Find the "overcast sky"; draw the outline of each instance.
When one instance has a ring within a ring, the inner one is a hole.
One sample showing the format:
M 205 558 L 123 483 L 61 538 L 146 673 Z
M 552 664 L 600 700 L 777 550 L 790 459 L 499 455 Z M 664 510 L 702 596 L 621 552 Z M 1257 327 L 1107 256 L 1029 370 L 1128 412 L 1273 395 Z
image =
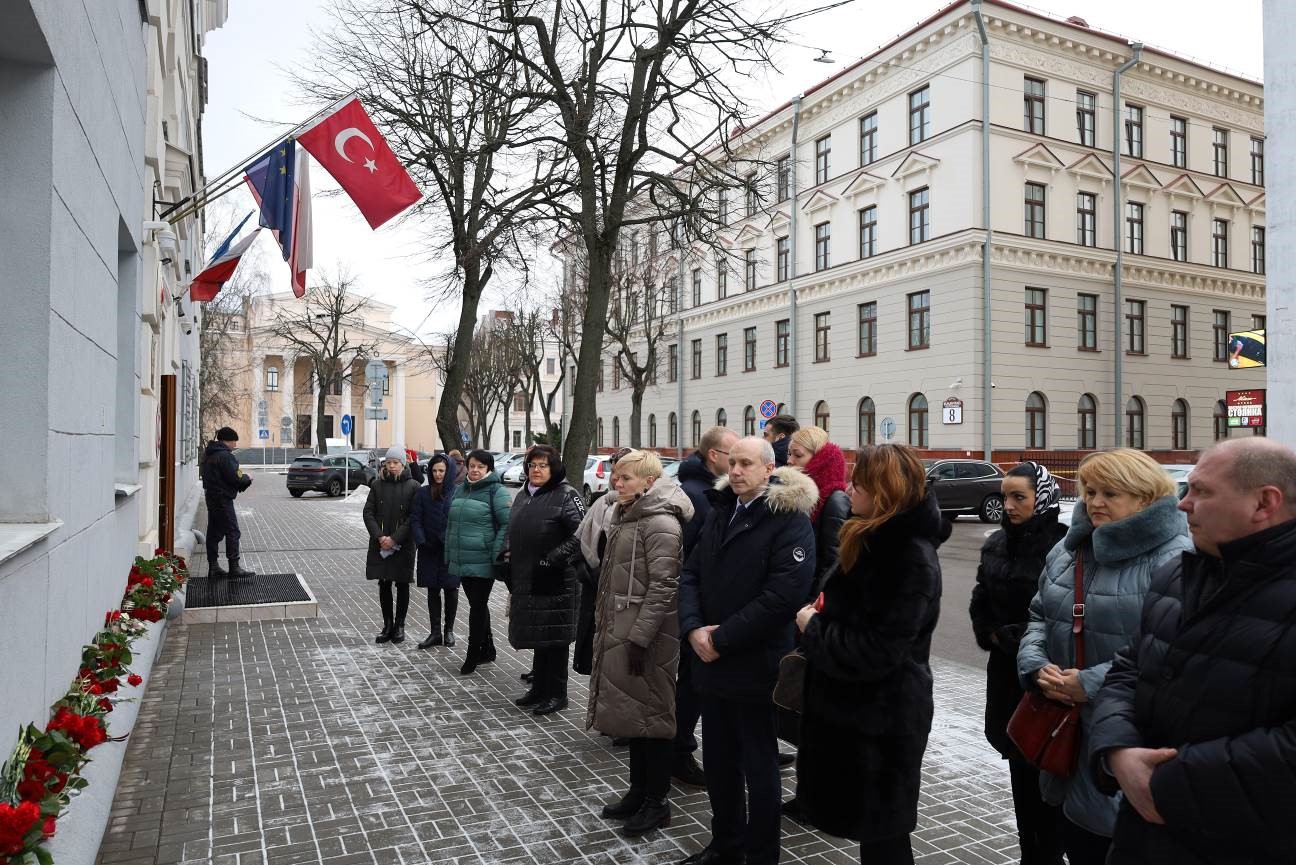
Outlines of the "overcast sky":
M 232 0 L 226 26 L 210 34 L 204 51 L 209 63 L 210 96 L 203 127 L 206 172 L 210 178 L 254 155 L 254 150 L 311 114 L 314 108 L 300 103 L 284 71 L 309 53 L 317 30 L 328 27 L 329 0 Z M 1263 71 L 1262 0 L 1141 0 L 1037 0 L 1027 7 L 1058 17 L 1081 16 L 1094 28 L 1125 36 L 1259 80 Z M 458 313 L 458 303 L 432 308 L 421 282 L 437 271 L 418 227 L 389 225 L 372 232 L 346 196 L 317 197 L 314 204 L 316 267 L 332 268 L 341 262 L 357 275 L 363 292 L 398 307 L 397 321 L 426 333 L 452 329 Z M 856 0 L 844 7 L 799 21 L 790 45 L 781 47 L 768 81 L 750 89 L 757 117 L 890 41 L 947 4 L 941 0 L 898 3 L 875 0 Z M 267 236 L 257 241 L 267 256 L 273 291 L 288 290 L 288 270 Z M 316 163 L 311 178 L 316 191 L 337 187 Z M 835 65 L 812 62 L 826 48 Z M 803 9 L 822 4 L 793 0 L 789 8 Z M 251 197 L 239 192 L 241 206 L 252 209 Z

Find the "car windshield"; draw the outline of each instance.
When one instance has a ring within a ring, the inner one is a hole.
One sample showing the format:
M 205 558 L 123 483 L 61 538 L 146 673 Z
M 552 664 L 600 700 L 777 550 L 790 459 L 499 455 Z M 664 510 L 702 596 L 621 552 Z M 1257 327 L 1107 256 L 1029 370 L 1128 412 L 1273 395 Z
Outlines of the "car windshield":
M 321 465 L 323 461 L 317 457 L 299 457 L 293 460 L 293 465 L 307 466 L 310 465 Z

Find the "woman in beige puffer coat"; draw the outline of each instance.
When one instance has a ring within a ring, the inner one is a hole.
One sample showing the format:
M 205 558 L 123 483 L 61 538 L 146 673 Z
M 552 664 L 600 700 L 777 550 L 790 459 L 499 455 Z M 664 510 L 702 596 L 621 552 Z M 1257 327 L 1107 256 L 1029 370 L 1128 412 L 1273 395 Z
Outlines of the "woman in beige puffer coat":
M 633 838 L 669 824 L 670 747 L 675 734 L 675 686 L 679 655 L 677 592 L 682 556 L 683 527 L 693 516 L 692 502 L 678 485 L 661 479 L 662 466 L 656 454 L 633 450 L 615 463 L 619 502 L 611 514 L 599 580 L 587 726 L 609 736 L 630 737 L 630 790 L 621 800 L 602 809 L 605 817 L 628 818 L 622 833 Z

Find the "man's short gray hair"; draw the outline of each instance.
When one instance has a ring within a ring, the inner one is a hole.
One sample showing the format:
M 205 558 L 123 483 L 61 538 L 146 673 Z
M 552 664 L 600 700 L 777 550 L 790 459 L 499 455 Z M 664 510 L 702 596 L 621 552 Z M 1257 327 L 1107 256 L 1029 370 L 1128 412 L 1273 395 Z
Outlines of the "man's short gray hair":
M 752 443 L 758 446 L 761 457 L 762 463 L 766 465 L 776 462 L 773 446 L 761 436 L 747 436 L 740 439 L 735 445 L 746 443 Z
M 1232 460 L 1228 477 L 1239 490 L 1251 490 L 1266 486 L 1275 486 L 1282 493 L 1285 508 L 1296 509 L 1296 452 L 1276 440 L 1263 437 L 1252 437 L 1226 440 L 1210 447 L 1205 453 L 1218 451 Z

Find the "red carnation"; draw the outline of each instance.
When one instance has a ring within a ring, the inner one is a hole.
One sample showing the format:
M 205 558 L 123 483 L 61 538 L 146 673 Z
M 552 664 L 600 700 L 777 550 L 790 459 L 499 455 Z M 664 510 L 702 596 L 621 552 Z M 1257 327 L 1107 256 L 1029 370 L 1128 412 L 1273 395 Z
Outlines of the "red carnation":
M 151 587 L 155 584 L 151 577 L 145 577 L 139 581 L 141 586 L 147 587 Z
M 97 704 L 102 711 L 107 712 L 113 711 L 113 703 L 106 697 L 100 699 Z
M 130 686 L 134 687 L 138 687 L 143 681 L 142 677 L 133 673 L 128 676 L 127 681 Z
M 40 803 L 45 797 L 47 790 L 45 783 L 34 779 L 29 779 L 21 782 L 17 785 L 17 791 L 21 800 Z

